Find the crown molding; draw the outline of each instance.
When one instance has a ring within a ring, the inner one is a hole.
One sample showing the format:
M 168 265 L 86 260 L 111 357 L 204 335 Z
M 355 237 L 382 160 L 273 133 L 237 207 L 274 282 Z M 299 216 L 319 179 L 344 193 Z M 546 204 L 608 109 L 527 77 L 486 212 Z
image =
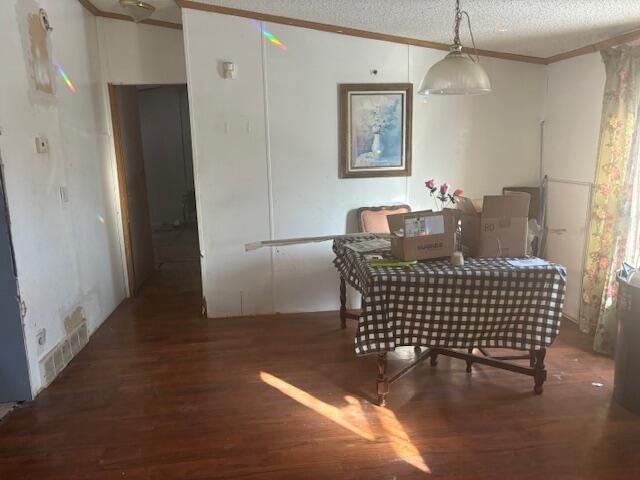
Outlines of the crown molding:
M 640 39 L 640 29 L 638 29 L 612 38 L 583 47 L 546 58 L 546 63 L 550 64 L 571 58 L 596 52 L 625 43 Z
M 227 7 L 219 6 L 191 0 L 174 0 L 179 7 L 253 19 L 268 22 L 358 37 L 416 46 L 445 51 L 449 50 L 448 44 L 412 38 L 386 34 L 322 23 Z M 569 51 L 544 58 L 489 50 L 478 49 L 477 53 L 483 56 L 535 64 L 550 64 L 571 58 L 592 53 L 625 43 L 640 39 L 640 28 L 627 33 L 602 41 Z M 100 10 L 89 0 L 78 0 L 85 8 L 95 16 L 133 22 L 131 18 L 123 14 L 108 12 Z M 150 19 L 139 22 L 143 24 L 182 30 L 182 25 L 177 23 Z
M 406 37 L 391 35 L 315 22 L 245 10 L 208 4 L 191 0 L 174 0 L 179 7 L 227 15 L 249 18 L 272 23 L 276 23 L 328 32 L 390 42 L 417 46 L 446 51 L 450 50 L 448 44 Z M 537 64 L 549 64 L 586 54 L 592 53 L 625 43 L 640 39 L 640 29 L 638 29 L 609 39 L 549 57 L 541 57 L 522 55 L 496 51 L 478 49 L 477 53 L 483 56 Z
M 92 14 L 97 17 L 108 18 L 118 20 L 127 21 L 135 23 L 133 19 L 127 15 L 103 11 L 99 9 L 89 0 L 78 0 L 80 4 L 88 10 Z M 182 24 L 171 22 L 151 19 L 147 19 L 137 23 L 167 28 L 182 30 Z
M 442 43 L 374 32 L 329 24 L 315 22 L 239 9 L 208 4 L 196 1 L 186 0 L 174 0 L 179 7 L 253 19 L 268 22 L 352 36 L 409 45 L 417 46 L 445 51 L 449 51 L 449 45 Z M 478 54 L 484 56 L 530 63 L 541 64 L 546 63 L 544 58 L 486 50 L 477 49 Z

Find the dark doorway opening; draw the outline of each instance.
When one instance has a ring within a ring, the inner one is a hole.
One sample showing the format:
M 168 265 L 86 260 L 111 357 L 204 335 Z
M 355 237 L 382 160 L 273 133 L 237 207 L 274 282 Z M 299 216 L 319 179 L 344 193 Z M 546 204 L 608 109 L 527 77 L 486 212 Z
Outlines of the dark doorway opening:
M 201 292 L 200 254 L 195 196 L 187 90 L 185 85 L 153 85 L 119 86 L 110 85 L 111 102 L 125 243 L 130 291 L 133 297 L 138 294 L 152 295 L 167 292 Z

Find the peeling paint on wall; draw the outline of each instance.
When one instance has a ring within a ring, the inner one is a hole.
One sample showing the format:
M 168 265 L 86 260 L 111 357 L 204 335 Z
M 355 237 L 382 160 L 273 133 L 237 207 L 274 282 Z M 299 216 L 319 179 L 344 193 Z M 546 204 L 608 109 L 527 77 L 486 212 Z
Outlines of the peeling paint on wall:
M 75 309 L 69 316 L 65 317 L 64 321 L 65 333 L 69 334 L 76 330 L 85 320 L 84 312 L 81 306 Z
M 19 26 L 29 86 L 30 98 L 33 103 L 49 105 L 54 101 L 54 76 L 52 58 L 52 49 L 49 32 L 45 28 L 41 22 L 38 3 L 33 0 L 23 0 L 16 3 L 17 22 Z

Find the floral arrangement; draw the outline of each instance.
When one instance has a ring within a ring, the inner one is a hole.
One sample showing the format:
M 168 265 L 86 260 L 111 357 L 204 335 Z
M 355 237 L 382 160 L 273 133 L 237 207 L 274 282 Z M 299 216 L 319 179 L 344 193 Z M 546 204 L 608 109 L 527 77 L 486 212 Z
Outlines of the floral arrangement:
M 450 204 L 455 205 L 457 199 L 463 195 L 463 190 L 459 188 L 455 189 L 453 193 L 449 193 L 450 186 L 446 183 L 442 183 L 440 186 L 436 185 L 434 178 L 429 180 L 425 181 L 425 186 L 429 191 L 431 197 L 440 202 L 439 206 L 441 210 L 448 206 Z

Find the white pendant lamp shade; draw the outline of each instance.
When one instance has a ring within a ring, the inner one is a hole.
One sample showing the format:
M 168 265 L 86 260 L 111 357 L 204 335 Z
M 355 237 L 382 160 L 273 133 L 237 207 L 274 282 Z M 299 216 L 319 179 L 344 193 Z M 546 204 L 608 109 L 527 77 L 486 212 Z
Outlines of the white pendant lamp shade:
M 139 22 L 146 19 L 150 17 L 155 10 L 155 7 L 143 1 L 135 0 L 120 0 L 120 5 L 135 22 Z
M 442 60 L 436 63 L 428 70 L 423 79 L 418 90 L 418 94 L 423 95 L 474 95 L 490 93 L 492 90 L 490 80 L 484 68 L 480 65 L 477 53 L 475 59 L 463 51 L 460 39 L 460 24 L 464 16 L 466 17 L 474 50 L 475 44 L 469 13 L 460 9 L 460 0 L 456 0 L 454 30 L 454 40 L 450 47 L 450 53 Z
M 458 51 L 452 51 L 442 60 L 433 65 L 426 73 L 417 92 L 421 95 L 474 95 L 490 93 L 492 89 L 488 75 L 482 66 L 467 55 Z

